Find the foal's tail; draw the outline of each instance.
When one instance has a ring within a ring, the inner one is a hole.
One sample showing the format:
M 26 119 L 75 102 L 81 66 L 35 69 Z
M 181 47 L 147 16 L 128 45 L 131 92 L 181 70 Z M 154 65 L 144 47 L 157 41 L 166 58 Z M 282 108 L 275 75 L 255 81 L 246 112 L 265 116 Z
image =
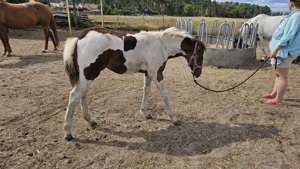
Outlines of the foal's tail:
M 59 47 L 59 40 L 57 34 L 56 22 L 53 14 L 52 13 L 51 22 L 50 20 L 50 25 L 49 25 L 52 30 L 54 34 L 54 36 L 56 43 L 57 47 Z
M 65 70 L 69 78 L 70 82 L 73 87 L 78 83 L 79 79 L 79 70 L 78 63 L 77 58 L 78 60 L 77 46 L 78 38 L 68 38 L 65 44 L 63 55 Z

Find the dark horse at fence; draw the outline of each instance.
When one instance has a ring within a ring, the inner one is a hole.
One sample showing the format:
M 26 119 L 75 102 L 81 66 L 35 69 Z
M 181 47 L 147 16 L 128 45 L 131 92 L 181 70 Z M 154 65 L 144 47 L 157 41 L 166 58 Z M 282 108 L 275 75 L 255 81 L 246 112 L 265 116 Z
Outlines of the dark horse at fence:
M 175 125 L 179 124 L 170 105 L 168 92 L 163 81 L 163 71 L 166 65 L 168 59 L 181 56 L 185 57 L 194 77 L 200 77 L 202 70 L 203 55 L 206 48 L 204 43 L 193 37 L 184 31 L 180 31 L 174 28 L 170 28 L 164 31 L 152 32 L 147 32 L 143 31 L 136 34 L 128 34 L 116 32 L 101 28 L 91 28 L 82 32 L 78 37 L 66 40 L 63 57 L 67 74 L 73 87 L 70 93 L 69 103 L 66 112 L 64 127 L 67 141 L 72 139 L 71 130 L 76 103 L 80 101 L 85 120 L 93 127 L 97 123 L 91 118 L 87 102 L 87 94 L 90 84 L 99 76 L 101 71 L 106 68 L 112 71 L 120 74 L 129 73 L 144 73 L 144 87 L 142 103 L 140 108 L 140 112 L 144 113 L 147 118 L 151 118 L 151 114 L 147 111 L 147 99 L 151 86 L 152 81 L 160 92 L 166 105 L 167 113 L 172 121 Z
M 31 2 L 19 4 L 13 4 L 9 3 L 4 0 L 0 0 L 0 37 L 4 47 L 3 55 L 10 56 L 12 51 L 9 43 L 8 34 L 8 28 L 13 29 L 27 29 L 32 27 L 36 25 L 40 25 L 42 26 L 45 38 L 45 47 L 43 50 L 45 53 L 48 48 L 48 40 L 50 36 L 54 46 L 55 51 L 59 45 L 59 40 L 57 34 L 56 24 L 51 8 L 48 6 L 38 2 Z M 54 34 L 50 31 L 49 26 L 50 26 Z

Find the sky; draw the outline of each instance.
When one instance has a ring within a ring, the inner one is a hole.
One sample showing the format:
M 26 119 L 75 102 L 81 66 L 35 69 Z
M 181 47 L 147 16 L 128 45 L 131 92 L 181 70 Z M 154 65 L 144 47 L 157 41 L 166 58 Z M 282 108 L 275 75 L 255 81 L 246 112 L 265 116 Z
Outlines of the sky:
M 288 5 L 289 0 L 216 0 L 216 2 L 226 2 L 224 1 L 233 2 L 246 3 L 259 5 L 260 6 L 268 6 L 271 10 L 273 12 L 289 12 Z

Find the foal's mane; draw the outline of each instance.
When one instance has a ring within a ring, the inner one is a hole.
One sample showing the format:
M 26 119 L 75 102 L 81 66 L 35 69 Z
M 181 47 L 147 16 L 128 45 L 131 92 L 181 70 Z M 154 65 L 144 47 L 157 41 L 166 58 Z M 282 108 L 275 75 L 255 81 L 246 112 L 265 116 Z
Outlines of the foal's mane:
M 187 31 L 183 30 L 179 30 L 174 27 L 171 27 L 165 30 L 159 31 L 153 31 L 145 32 L 147 31 L 142 31 L 139 33 L 146 34 L 152 36 L 154 36 L 158 38 L 161 38 L 165 36 L 178 37 L 183 39 L 187 37 L 187 38 L 191 38 L 191 39 L 193 38 L 192 35 L 190 35 Z
M 164 36 L 165 35 L 178 37 L 187 38 L 185 37 L 192 38 L 193 38 L 192 35 L 190 35 L 187 31 L 183 30 L 179 30 L 174 27 L 170 27 L 172 28 L 169 28 L 163 31 Z

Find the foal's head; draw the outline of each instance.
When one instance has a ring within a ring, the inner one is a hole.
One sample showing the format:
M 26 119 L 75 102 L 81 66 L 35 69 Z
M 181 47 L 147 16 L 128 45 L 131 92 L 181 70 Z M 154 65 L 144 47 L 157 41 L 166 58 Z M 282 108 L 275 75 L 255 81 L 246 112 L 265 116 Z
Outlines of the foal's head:
M 202 71 L 202 67 L 204 51 L 206 50 L 205 44 L 197 38 L 192 38 L 194 39 L 189 38 L 185 38 L 182 43 L 181 46 L 182 50 L 186 52 L 187 55 L 184 57 L 186 58 L 188 62 L 188 66 L 189 66 L 192 72 L 192 73 L 195 77 L 199 77 L 201 75 Z

